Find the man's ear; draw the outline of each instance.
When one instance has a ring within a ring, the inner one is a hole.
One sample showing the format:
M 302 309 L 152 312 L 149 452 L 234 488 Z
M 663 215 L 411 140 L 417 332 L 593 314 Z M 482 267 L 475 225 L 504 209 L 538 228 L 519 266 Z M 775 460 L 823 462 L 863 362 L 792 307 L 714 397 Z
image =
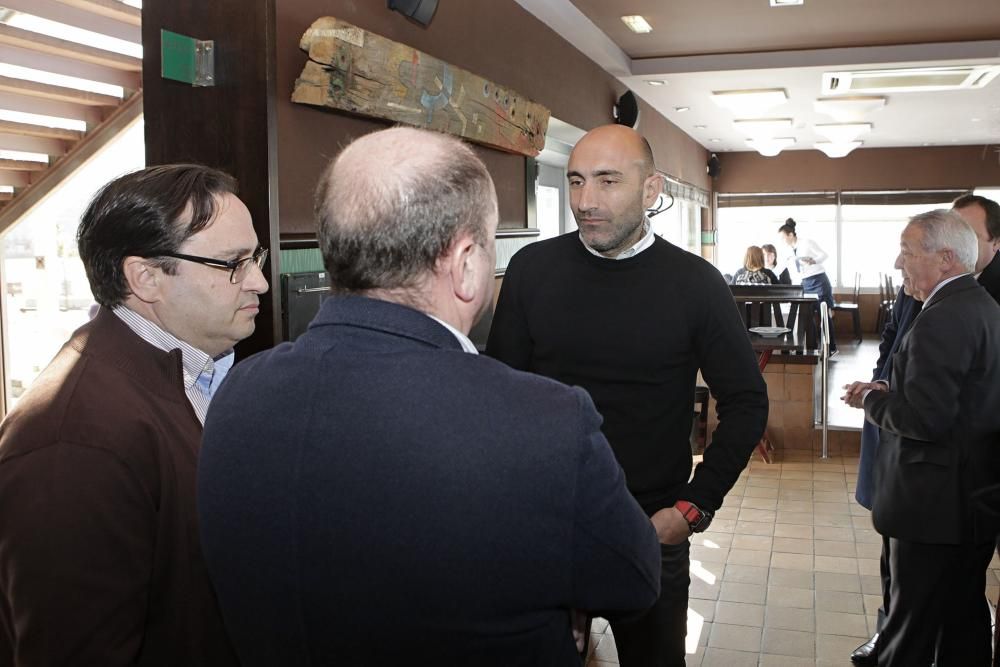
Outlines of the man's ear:
M 162 269 L 152 264 L 149 259 L 135 256 L 128 256 L 123 263 L 123 273 L 130 292 L 144 302 L 152 303 L 160 300 L 160 284 L 163 274 Z
M 663 190 L 663 178 L 659 173 L 656 173 L 646 178 L 643 185 L 643 204 L 645 209 L 649 209 Z
M 465 303 L 473 301 L 478 295 L 480 263 L 475 261 L 476 257 L 477 245 L 471 236 L 463 236 L 452 244 L 451 250 L 447 259 L 449 265 L 452 287 L 455 296 Z

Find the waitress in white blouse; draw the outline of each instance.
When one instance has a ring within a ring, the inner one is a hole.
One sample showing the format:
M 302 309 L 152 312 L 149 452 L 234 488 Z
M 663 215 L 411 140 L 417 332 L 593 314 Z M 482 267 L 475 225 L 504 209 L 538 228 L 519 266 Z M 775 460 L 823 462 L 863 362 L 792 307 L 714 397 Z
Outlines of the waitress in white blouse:
M 837 351 L 832 320 L 833 308 L 832 287 L 822 262 L 829 256 L 820 246 L 810 239 L 797 237 L 795 219 L 789 218 L 778 230 L 787 244 L 792 248 L 796 267 L 801 277 L 801 283 L 805 294 L 817 294 L 820 300 L 827 302 L 830 318 L 829 326 L 831 355 Z

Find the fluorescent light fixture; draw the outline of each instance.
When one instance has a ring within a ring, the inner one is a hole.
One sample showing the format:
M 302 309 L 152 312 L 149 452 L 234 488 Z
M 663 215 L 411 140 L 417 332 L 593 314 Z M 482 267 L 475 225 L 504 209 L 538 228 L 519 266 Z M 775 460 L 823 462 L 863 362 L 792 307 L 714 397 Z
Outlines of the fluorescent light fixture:
M 621 19 L 632 32 L 639 34 L 644 34 L 652 31 L 652 27 L 642 15 L 628 15 L 626 16 L 621 16 Z
M 708 126 L 704 124 L 697 124 L 693 126 L 696 129 L 707 129 Z
M 8 150 L 0 150 L 0 159 L 21 161 L 30 162 L 49 163 L 49 156 L 45 154 L 31 152 Z
M 800 5 L 804 5 L 804 0 L 770 0 L 770 7 L 779 7 Z
M 57 74 L 41 70 L 6 64 L 0 64 L 0 76 L 20 79 L 40 83 L 96 93 L 119 98 L 124 98 L 124 91 L 122 87 L 90 80 Z
M 877 96 L 856 96 L 831 99 L 819 99 L 814 102 L 814 110 L 819 113 L 827 115 L 839 121 L 846 122 L 863 120 L 867 115 L 884 107 L 887 101 L 885 97 Z
M 792 128 L 793 122 L 792 118 L 775 118 L 771 119 L 739 119 L 733 121 L 733 125 L 746 137 L 750 137 L 754 139 L 766 139 L 774 137 L 780 133 L 788 131 Z
M 827 72 L 822 75 L 822 89 L 824 94 L 924 92 L 983 88 L 1000 73 L 1000 65 L 957 65 L 943 67 L 905 67 L 891 69 Z
M 742 116 L 750 116 L 766 111 L 787 101 L 788 95 L 784 89 L 754 89 L 746 90 L 712 91 L 712 100 L 718 105 Z
M 862 145 L 863 141 L 850 141 L 848 142 L 818 142 L 814 144 L 815 148 L 822 151 L 830 158 L 840 158 L 845 156 L 855 149 Z
M 872 123 L 841 123 L 839 124 L 818 124 L 813 127 L 816 133 L 824 137 L 830 142 L 837 144 L 846 144 L 854 141 L 860 136 L 872 130 Z
M 720 143 L 722 139 L 718 138 L 710 138 L 709 141 L 713 143 Z
M 686 112 L 690 110 L 690 107 L 686 106 L 677 106 L 672 109 L 676 112 L 681 113 Z
M 795 144 L 796 140 L 792 137 L 779 137 L 781 138 L 758 139 L 747 139 L 745 143 L 760 154 L 767 157 L 772 157 L 777 155 L 783 150 Z
M 649 85 L 654 87 L 663 86 L 667 84 L 668 83 L 664 80 L 646 80 L 645 82 Z
M 58 128 L 83 132 L 87 130 L 86 122 L 81 120 L 20 112 L 0 108 L 0 120 L 37 125 L 47 127 Z
M 142 45 L 111 37 L 102 34 L 20 12 L 15 11 L 7 15 L 2 21 L 8 25 L 72 42 L 127 55 L 142 59 Z

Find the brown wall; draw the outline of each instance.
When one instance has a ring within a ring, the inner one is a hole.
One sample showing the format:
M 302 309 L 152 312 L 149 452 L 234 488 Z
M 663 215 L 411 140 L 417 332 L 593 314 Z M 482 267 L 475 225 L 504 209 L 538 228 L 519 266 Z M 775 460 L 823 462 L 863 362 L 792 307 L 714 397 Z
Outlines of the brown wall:
M 323 2 L 315 0 L 276 0 L 277 96 L 280 231 L 282 235 L 315 233 L 310 200 L 317 176 L 329 158 L 354 137 L 386 126 L 382 122 L 290 103 L 290 94 L 307 56 L 297 47 L 303 33 L 315 19 L 328 14 L 408 45 L 512 89 L 549 108 L 555 117 L 585 130 L 612 121 L 611 108 L 625 87 L 511 0 L 464 0 L 460 2 L 441 2 L 429 27 L 421 26 L 388 9 L 382 0 L 359 2 Z M 640 124 L 653 146 L 659 169 L 706 188 L 704 177 L 706 151 L 651 108 L 643 106 Z M 480 147 L 477 151 L 491 171 L 497 186 L 502 227 L 525 227 L 525 157 Z
M 993 147 L 973 146 L 950 147 L 890 148 L 857 149 L 844 158 L 830 159 L 817 150 L 785 151 L 775 157 L 764 157 L 754 152 L 718 153 L 723 170 L 715 184 L 716 191 L 722 193 L 787 192 L 831 190 L 969 188 L 977 186 L 1000 186 L 1000 157 Z

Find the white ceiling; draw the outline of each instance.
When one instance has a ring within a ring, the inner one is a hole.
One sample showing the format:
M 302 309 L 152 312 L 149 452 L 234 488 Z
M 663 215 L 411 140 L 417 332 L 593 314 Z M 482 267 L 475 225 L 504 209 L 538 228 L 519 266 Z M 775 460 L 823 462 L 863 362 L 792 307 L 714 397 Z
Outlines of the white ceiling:
M 709 151 L 747 151 L 746 136 L 733 125 L 734 113 L 717 106 L 710 98 L 711 91 L 782 87 L 790 97 L 787 103 L 757 116 L 794 119 L 792 131 L 780 133 L 797 139 L 789 150 L 813 150 L 813 144 L 824 139 L 811 128 L 815 124 L 839 122 L 813 109 L 813 101 L 821 97 L 821 74 L 829 71 L 962 64 L 1000 64 L 1000 3 L 996 0 L 953 0 L 947 3 L 916 0 L 808 0 L 800 7 L 770 8 L 767 0 L 516 0 L 521 5 L 613 75 Z M 863 148 L 938 145 L 982 145 L 1000 143 L 1000 77 L 980 90 L 886 94 L 887 106 L 860 120 L 874 124 L 871 132 L 863 136 Z M 644 14 L 655 29 L 649 35 L 633 35 L 618 18 L 625 14 Z M 652 87 L 646 80 L 664 80 L 667 85 Z

